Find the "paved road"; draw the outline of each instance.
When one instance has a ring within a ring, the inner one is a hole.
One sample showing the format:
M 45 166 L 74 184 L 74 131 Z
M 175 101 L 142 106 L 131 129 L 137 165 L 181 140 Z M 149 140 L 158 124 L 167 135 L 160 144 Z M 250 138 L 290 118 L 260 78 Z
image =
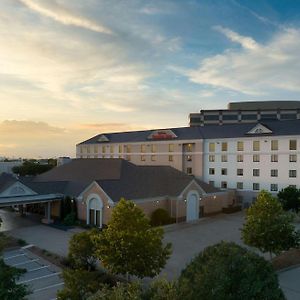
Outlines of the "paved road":
M 278 276 L 279 278 L 280 285 L 283 290 L 287 300 L 299 300 L 300 298 L 300 267 L 296 267 L 283 272 L 280 272 Z
M 28 251 L 28 249 L 21 248 L 16 250 L 7 251 L 3 253 L 3 257 L 6 264 L 12 266 L 24 269 L 26 269 L 26 273 L 23 274 L 18 281 L 18 283 L 27 284 L 32 293 L 28 296 L 27 300 L 51 300 L 56 299 L 56 295 L 57 291 L 63 287 L 63 281 L 60 276 L 61 271 L 58 267 L 53 265 L 41 258 Z

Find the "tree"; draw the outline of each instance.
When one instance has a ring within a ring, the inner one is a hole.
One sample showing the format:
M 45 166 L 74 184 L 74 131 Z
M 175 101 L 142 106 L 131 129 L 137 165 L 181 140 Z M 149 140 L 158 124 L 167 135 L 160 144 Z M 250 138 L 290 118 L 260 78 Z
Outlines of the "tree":
M 69 249 L 68 258 L 70 263 L 74 269 L 81 269 L 90 271 L 95 269 L 96 260 L 95 251 L 95 245 L 92 239 L 92 235 L 96 233 L 93 229 L 92 231 L 86 231 L 79 233 L 73 235 L 69 243 Z
M 19 175 L 22 176 L 30 175 L 33 176 L 43 173 L 52 169 L 55 166 L 52 164 L 39 164 L 39 162 L 35 160 L 25 160 L 21 166 L 16 166 L 12 169 L 14 173 Z
M 277 276 L 273 269 L 272 265 L 263 258 L 253 252 L 246 249 L 234 243 L 222 242 L 221 243 L 208 247 L 193 259 L 191 263 L 183 270 L 179 278 L 178 285 L 179 298 L 187 300 L 201 299 L 210 300 L 234 300 L 239 299 L 248 300 L 253 299 L 276 300 L 285 299 L 282 291 L 279 286 Z
M 127 280 L 129 275 L 134 275 L 140 278 L 147 277 L 154 277 L 164 266 L 171 253 L 171 244 L 163 245 L 163 228 L 152 228 L 148 219 L 140 208 L 138 208 L 133 202 L 122 199 L 113 210 L 111 220 L 106 228 L 99 234 L 95 236 L 96 248 L 97 255 L 105 268 L 115 274 L 127 275 Z
M 246 216 L 246 222 L 243 226 L 242 231 L 242 238 L 246 245 L 258 248 L 261 252 L 269 252 L 272 258 L 272 253 L 278 254 L 282 251 L 298 246 L 300 241 L 299 232 L 295 231 L 295 228 L 292 223 L 293 217 L 289 213 L 284 212 L 280 202 L 269 193 L 265 191 L 261 191 L 256 201 L 248 210 Z
M 279 192 L 277 196 L 282 205 L 284 210 L 291 210 L 296 212 L 297 214 L 300 208 L 300 190 L 294 187 L 289 186 Z

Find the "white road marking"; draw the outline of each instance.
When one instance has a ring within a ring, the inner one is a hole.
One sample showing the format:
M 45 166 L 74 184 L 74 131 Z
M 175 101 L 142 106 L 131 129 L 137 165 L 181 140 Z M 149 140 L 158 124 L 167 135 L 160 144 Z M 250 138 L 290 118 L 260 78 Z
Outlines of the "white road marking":
M 22 284 L 30 282 L 41 279 L 51 277 L 56 275 L 60 275 L 62 273 L 60 272 L 56 272 L 58 273 L 54 273 L 52 274 L 46 275 L 39 277 L 27 280 L 19 281 L 18 284 Z
M 46 265 L 44 266 L 30 270 L 27 270 L 27 273 L 35 271 L 46 268 L 50 267 L 48 266 L 50 265 Z
M 52 285 L 42 288 L 34 290 L 33 293 L 39 292 L 44 290 L 59 286 L 64 285 L 64 283 L 63 282 L 56 284 Z
M 20 248 L 22 249 L 27 249 L 35 246 L 32 244 L 30 244 L 22 247 Z
M 34 260 L 30 260 L 23 262 L 11 265 L 12 266 L 14 267 L 19 266 L 25 264 L 30 264 L 28 263 L 39 261 L 39 259 L 32 259 Z
M 4 260 L 6 260 L 18 257 L 27 255 L 24 253 L 22 254 L 20 254 L 9 257 L 4 258 Z

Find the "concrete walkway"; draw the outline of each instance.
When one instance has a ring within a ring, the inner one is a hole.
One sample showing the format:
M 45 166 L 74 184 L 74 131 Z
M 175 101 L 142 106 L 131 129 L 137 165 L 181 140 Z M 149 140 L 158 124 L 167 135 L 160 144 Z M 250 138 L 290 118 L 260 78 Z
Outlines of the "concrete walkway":
M 278 276 L 281 288 L 283 290 L 287 300 L 299 300 L 300 298 L 300 266 L 297 267 L 293 268 L 292 268 L 285 271 L 279 273 Z

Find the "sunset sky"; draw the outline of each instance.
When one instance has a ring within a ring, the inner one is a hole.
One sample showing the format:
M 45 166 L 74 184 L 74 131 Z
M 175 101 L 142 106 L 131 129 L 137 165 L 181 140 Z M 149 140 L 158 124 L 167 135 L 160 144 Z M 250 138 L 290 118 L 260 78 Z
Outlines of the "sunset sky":
M 225 108 L 228 101 L 259 100 L 300 100 L 300 1 L 276 0 L 263 1 L 213 0 L 157 0 L 153 1 L 121 0 L 0 0 L 0 156 L 19 157 L 43 157 L 74 156 L 76 143 L 102 132 L 183 126 L 188 126 L 188 114 L 202 109 Z

